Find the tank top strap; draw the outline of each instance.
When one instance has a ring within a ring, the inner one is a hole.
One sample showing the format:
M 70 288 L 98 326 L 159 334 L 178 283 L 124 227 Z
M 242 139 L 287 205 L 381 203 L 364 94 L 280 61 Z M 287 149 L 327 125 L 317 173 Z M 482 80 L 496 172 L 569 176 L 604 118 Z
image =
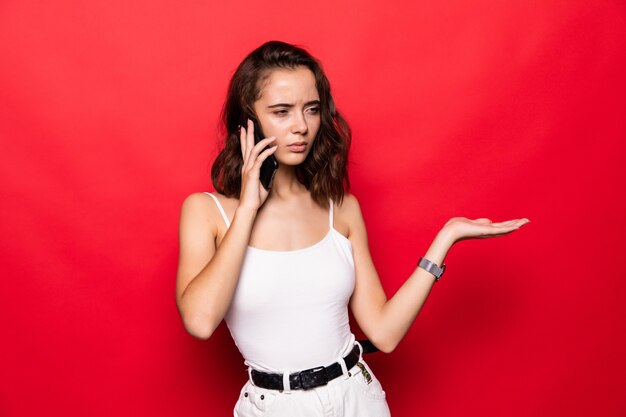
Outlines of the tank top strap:
M 203 192 L 206 194 L 210 196 L 215 202 L 218 208 L 227 227 L 228 229 L 230 226 L 230 222 L 221 204 L 217 198 L 212 194 L 208 192 Z
M 329 224 L 330 229 L 333 229 L 333 202 L 332 198 L 329 198 Z

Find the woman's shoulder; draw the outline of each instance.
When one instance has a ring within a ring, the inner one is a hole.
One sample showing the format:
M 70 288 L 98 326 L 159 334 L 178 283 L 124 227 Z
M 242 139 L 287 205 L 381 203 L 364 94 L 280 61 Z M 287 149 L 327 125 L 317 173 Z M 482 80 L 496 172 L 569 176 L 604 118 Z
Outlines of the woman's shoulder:
M 198 209 L 205 210 L 211 205 L 216 205 L 212 200 L 211 196 L 209 196 L 207 192 L 202 192 L 198 191 L 190 194 L 185 197 L 182 204 L 183 211 L 194 211 Z M 211 193 L 215 195 L 217 193 Z
M 343 197 L 342 203 L 335 202 L 336 207 L 341 214 L 349 215 L 353 215 L 359 213 L 360 213 L 360 205 L 358 200 L 356 196 L 352 193 L 346 192 Z
M 356 196 L 353 194 L 346 192 L 341 203 L 335 203 L 335 220 L 337 224 L 344 225 L 345 234 L 348 238 L 352 233 L 363 221 L 359 202 Z
M 199 206 L 216 205 L 214 198 L 218 199 L 218 203 L 226 208 L 228 206 L 238 203 L 238 199 L 232 197 L 228 197 L 220 193 L 215 191 L 211 192 L 194 192 L 190 194 L 185 198 L 183 202 L 183 206 L 190 206 L 194 207 Z
M 236 206 L 238 199 L 231 198 L 217 192 L 211 192 L 209 196 L 208 192 L 193 192 L 186 197 L 182 204 L 181 217 L 197 223 L 203 223 L 215 231 L 217 226 L 223 221 L 221 213 L 218 206 L 213 198 L 217 198 L 219 204 L 224 210 L 229 217 L 232 217 L 232 208 Z

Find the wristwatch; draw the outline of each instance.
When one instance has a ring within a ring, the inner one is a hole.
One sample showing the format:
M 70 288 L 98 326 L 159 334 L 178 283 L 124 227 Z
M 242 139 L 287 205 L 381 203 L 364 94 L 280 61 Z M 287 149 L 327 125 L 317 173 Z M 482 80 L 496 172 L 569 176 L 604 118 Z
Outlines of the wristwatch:
M 435 282 L 439 281 L 444 272 L 446 267 L 445 263 L 442 263 L 442 266 L 440 267 L 436 264 L 421 256 L 417 266 L 420 267 L 435 276 Z

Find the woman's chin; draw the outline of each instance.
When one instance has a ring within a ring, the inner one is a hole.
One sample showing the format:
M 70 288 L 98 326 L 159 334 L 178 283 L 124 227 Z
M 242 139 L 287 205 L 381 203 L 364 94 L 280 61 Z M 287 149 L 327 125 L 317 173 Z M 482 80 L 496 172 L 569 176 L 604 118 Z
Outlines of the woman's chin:
M 277 157 L 277 162 L 278 160 L 279 165 L 292 166 L 296 166 L 302 164 L 306 159 L 308 153 L 291 153 L 291 155 L 281 155 L 281 157 Z

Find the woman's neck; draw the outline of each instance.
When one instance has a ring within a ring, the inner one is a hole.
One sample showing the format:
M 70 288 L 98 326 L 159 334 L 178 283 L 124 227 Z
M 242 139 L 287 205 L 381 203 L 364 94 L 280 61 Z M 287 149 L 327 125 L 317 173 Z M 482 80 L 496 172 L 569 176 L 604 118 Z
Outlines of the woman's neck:
M 270 196 L 282 200 L 290 199 L 297 196 L 301 196 L 303 193 L 308 191 L 304 185 L 297 180 L 295 166 L 284 165 L 280 165 L 274 177 Z

